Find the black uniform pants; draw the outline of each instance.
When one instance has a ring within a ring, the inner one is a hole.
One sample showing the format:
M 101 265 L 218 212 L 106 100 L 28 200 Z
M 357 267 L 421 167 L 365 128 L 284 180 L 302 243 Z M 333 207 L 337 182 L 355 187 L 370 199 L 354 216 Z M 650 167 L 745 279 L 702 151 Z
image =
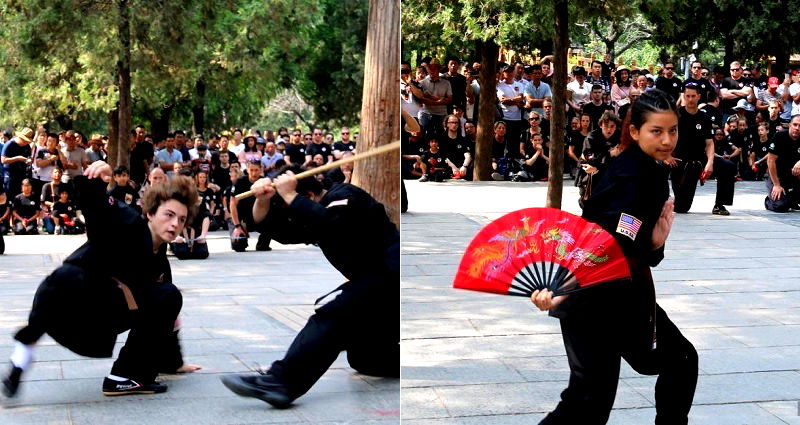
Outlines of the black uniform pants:
M 290 397 L 296 398 L 306 393 L 328 369 L 342 351 L 347 351 L 348 362 L 353 369 L 365 375 L 392 377 L 399 377 L 399 309 L 397 286 L 393 293 L 385 278 L 361 278 L 342 285 L 342 292 L 330 302 L 317 309 L 293 341 L 284 358 L 273 363 L 268 372 L 289 388 Z
M 800 182 L 797 178 L 787 179 L 787 182 L 781 182 L 781 185 L 786 193 L 776 200 L 772 200 L 770 195 L 774 186 L 773 185 L 771 178 L 767 178 L 765 182 L 767 190 L 767 195 L 765 199 L 765 209 L 776 212 L 788 212 L 792 208 L 800 208 Z
M 674 207 L 676 213 L 687 213 L 691 207 L 696 190 L 697 184 L 704 168 L 703 163 L 698 161 L 685 161 L 671 169 L 671 179 L 674 198 Z M 732 205 L 736 178 L 736 164 L 723 158 L 715 157 L 713 167 L 713 174 L 717 182 L 715 205 Z
M 139 310 L 130 310 L 122 290 L 114 286 L 89 280 L 82 268 L 66 263 L 48 276 L 37 290 L 27 325 L 16 333 L 15 339 L 24 344 L 34 344 L 46 333 L 53 337 L 56 341 L 77 354 L 95 357 L 107 357 L 111 355 L 118 334 L 130 329 L 127 340 L 111 370 L 111 374 L 147 383 L 152 382 L 166 363 L 172 363 L 173 358 L 181 354 L 175 352 L 176 340 L 175 323 L 182 306 L 182 297 L 178 289 L 171 283 L 155 283 L 144 288 L 138 288 L 135 297 Z
M 561 328 L 571 372 L 568 387 L 561 393 L 561 403 L 539 424 L 576 424 L 589 425 L 606 423 L 614 402 L 619 378 L 620 359 L 624 358 L 636 372 L 647 375 L 658 375 L 655 389 L 656 411 L 656 424 L 687 424 L 697 379 L 698 361 L 697 354 L 693 346 L 680 332 L 660 307 L 656 306 L 657 347 L 652 349 L 652 328 L 639 317 L 631 317 L 623 311 L 612 312 L 606 317 L 586 317 L 582 319 L 561 319 Z

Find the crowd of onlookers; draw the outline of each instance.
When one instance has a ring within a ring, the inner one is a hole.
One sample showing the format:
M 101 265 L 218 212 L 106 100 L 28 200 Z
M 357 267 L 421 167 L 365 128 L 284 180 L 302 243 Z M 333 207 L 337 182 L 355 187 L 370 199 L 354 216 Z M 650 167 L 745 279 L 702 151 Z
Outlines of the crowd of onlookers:
M 204 245 L 207 232 L 222 229 L 231 231 L 233 249 L 242 250 L 246 247 L 247 223 L 238 217 L 233 195 L 249 190 L 252 183 L 263 177 L 273 177 L 283 168 L 312 169 L 356 153 L 357 133 L 351 135 L 348 127 L 341 128 L 339 140 L 334 141 L 334 135 L 320 128 L 314 128 L 309 132 L 281 128 L 278 132 L 236 129 L 206 136 L 201 135 L 187 136 L 181 129 L 156 140 L 140 125 L 131 132 L 129 166 L 118 166 L 113 171 L 113 180 L 109 182 L 109 195 L 141 212 L 139 199 L 148 186 L 159 184 L 178 174 L 194 177 L 201 197 L 200 214 L 176 241 L 189 246 Z M 14 133 L 6 132 L 0 134 L 0 150 L 2 154 L 0 173 L 3 177 L 3 184 L 0 188 L 0 233 L 5 234 L 70 234 L 83 232 L 86 227 L 75 200 L 80 197 L 71 183 L 92 161 L 106 161 L 108 137 L 100 135 L 86 136 L 78 131 L 71 130 L 54 133 L 42 128 L 36 130 L 25 128 Z M 323 183 L 350 182 L 353 164 L 347 164 L 317 176 Z M 269 242 L 266 238 L 256 249 L 269 250 Z M 246 218 L 247 212 L 238 214 Z
M 738 164 L 738 178 L 747 180 L 764 179 L 767 174 L 767 143 L 776 132 L 788 128 L 789 119 L 800 112 L 800 77 L 797 70 L 769 78 L 759 64 L 747 67 L 734 60 L 728 68 L 720 66 L 708 67 L 699 62 L 689 63 L 688 78 L 679 78 L 675 63 L 669 62 L 645 69 L 614 64 L 607 54 L 604 60 L 593 60 L 588 67 L 574 66 L 567 78 L 566 97 L 567 124 L 565 142 L 565 169 L 580 182 L 581 166 L 592 163 L 598 143 L 611 147 L 618 143 L 621 125 L 631 104 L 643 92 L 657 88 L 671 94 L 678 107 L 683 104 L 683 90 L 689 85 L 696 87 L 700 97 L 700 108 L 712 121 L 716 154 Z M 405 135 L 402 150 L 404 178 L 415 178 L 421 180 L 472 179 L 476 126 L 480 96 L 492 96 L 494 103 L 494 138 L 491 151 L 492 177 L 497 180 L 543 181 L 548 179 L 549 150 L 553 74 L 550 57 L 531 63 L 498 63 L 495 93 L 482 93 L 478 77 L 481 65 L 450 57 L 443 62 L 425 57 L 414 68 L 407 61 L 401 64 L 401 104 L 403 109 L 419 121 L 421 131 Z

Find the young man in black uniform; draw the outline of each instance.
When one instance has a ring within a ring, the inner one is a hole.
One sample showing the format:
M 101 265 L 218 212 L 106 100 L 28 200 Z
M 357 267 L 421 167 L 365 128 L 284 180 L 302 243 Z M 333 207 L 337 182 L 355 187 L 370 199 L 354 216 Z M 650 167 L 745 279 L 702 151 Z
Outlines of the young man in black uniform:
M 768 147 L 767 161 L 769 177 L 766 181 L 768 195 L 765 200 L 766 209 L 777 212 L 787 212 L 791 209 L 800 209 L 800 115 L 795 115 L 791 118 L 788 131 L 781 131 L 775 134 Z
M 237 201 L 235 195 L 249 191 L 254 183 L 263 177 L 263 166 L 261 162 L 257 160 L 248 163 L 247 168 L 247 175 L 241 177 L 234 183 L 230 193 L 230 211 L 232 222 L 232 227 L 230 228 L 231 248 L 237 252 L 244 252 L 248 245 L 248 234 L 256 227 L 251 214 L 253 203 L 256 201 L 251 197 Z M 256 246 L 256 251 L 271 251 L 270 243 L 271 239 L 267 231 L 259 231 L 259 237 Z
M 332 265 L 349 280 L 338 288 L 342 292 L 329 302 L 318 308 L 294 340 L 283 359 L 274 362 L 269 370 L 262 375 L 229 375 L 222 378 L 223 384 L 239 395 L 258 398 L 278 408 L 286 408 L 297 398 L 306 393 L 325 372 L 342 351 L 347 351 L 347 358 L 351 367 L 362 374 L 387 377 L 399 377 L 399 233 L 386 214 L 384 207 L 360 188 L 347 184 L 336 184 L 327 192 L 313 177 L 297 181 L 291 171 L 276 177 L 274 189 L 269 179 L 263 179 L 252 185 L 257 197 L 253 210 L 254 222 L 272 228 L 274 238 L 283 243 L 313 243 L 318 245 Z M 353 228 L 361 229 L 359 238 L 352 238 Z M 275 192 L 279 194 L 285 205 L 273 199 Z
M 592 86 L 590 97 L 590 102 L 584 104 L 581 113 L 590 115 L 591 121 L 591 129 L 595 129 L 599 128 L 599 122 L 604 112 L 609 110 L 614 111 L 612 106 L 602 102 L 603 88 L 599 83 Z
M 664 75 L 657 78 L 655 84 L 655 88 L 659 89 L 667 93 L 673 98 L 673 102 L 678 102 L 683 86 L 682 82 L 674 73 L 674 64 L 670 61 L 663 63 Z
M 741 65 L 737 60 L 730 63 L 730 77 L 725 78 L 722 82 L 720 88 L 721 104 L 721 108 L 724 115 L 722 119 L 726 120 L 728 116 L 737 114 L 734 108 L 740 99 L 747 99 L 752 92 L 752 87 L 748 86 L 743 77 L 743 69 Z
M 698 104 L 706 104 L 708 101 L 708 93 L 715 90 L 714 89 L 706 78 L 702 77 L 702 64 L 698 60 L 691 63 L 691 76 L 685 80 L 683 84 L 684 90 L 687 84 L 693 84 L 699 96 Z M 684 106 L 685 104 L 682 93 L 678 100 L 677 106 Z
M 713 172 L 717 181 L 717 190 L 715 204 L 712 213 L 716 215 L 730 215 L 724 205 L 732 205 L 733 199 L 736 169 L 735 164 L 730 161 L 714 156 L 713 128 L 710 120 L 704 113 L 698 109 L 699 89 L 696 83 L 688 83 L 683 94 L 684 107 L 679 108 L 679 129 L 677 146 L 670 159 L 665 161 L 671 168 L 671 175 L 672 187 L 675 199 L 674 208 L 676 213 L 686 213 L 691 208 L 698 180 L 706 180 Z

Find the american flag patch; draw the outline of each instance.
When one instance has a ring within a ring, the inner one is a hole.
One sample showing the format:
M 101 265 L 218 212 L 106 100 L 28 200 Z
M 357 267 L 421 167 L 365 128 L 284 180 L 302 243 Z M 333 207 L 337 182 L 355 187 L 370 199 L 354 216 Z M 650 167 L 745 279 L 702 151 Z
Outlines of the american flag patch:
M 617 227 L 616 232 L 626 236 L 630 238 L 631 240 L 635 240 L 637 233 L 641 226 L 642 222 L 635 217 L 624 213 L 622 213 Z

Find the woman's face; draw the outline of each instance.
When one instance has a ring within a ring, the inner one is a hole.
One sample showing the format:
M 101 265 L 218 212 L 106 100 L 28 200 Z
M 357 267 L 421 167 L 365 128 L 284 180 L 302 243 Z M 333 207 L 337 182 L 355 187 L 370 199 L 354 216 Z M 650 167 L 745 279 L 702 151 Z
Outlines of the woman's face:
M 714 134 L 714 137 L 716 141 L 720 141 L 720 140 L 724 139 L 725 136 L 723 131 L 721 130 L 716 130 Z
M 581 129 L 586 130 L 590 129 L 591 120 L 589 116 L 583 115 L 585 116 L 581 116 L 580 121 Z
M 495 133 L 495 137 L 504 137 L 506 133 L 506 129 L 505 125 L 499 125 L 497 126 L 496 126 L 494 131 Z
M 171 242 L 180 234 L 186 222 L 188 209 L 185 205 L 174 199 L 170 199 L 160 205 L 154 214 L 147 213 L 148 223 L 154 241 L 159 245 L 165 242 Z
M 206 174 L 204 173 L 199 173 L 198 172 L 197 177 L 198 184 L 203 185 L 207 183 L 208 178 Z
M 46 133 L 38 133 L 36 141 L 38 146 L 45 146 L 46 140 L 47 140 L 47 136 Z
M 622 70 L 620 73 L 620 81 L 623 82 L 628 80 L 629 74 L 627 70 Z
M 32 185 L 29 183 L 23 183 L 22 186 L 22 192 L 26 197 L 31 195 L 32 191 Z
M 648 86 L 648 82 L 646 76 L 640 75 L 637 79 L 637 86 L 641 89 L 643 89 L 647 87 Z
M 662 111 L 648 114 L 640 129 L 636 129 L 632 124 L 630 127 L 631 137 L 637 142 L 642 150 L 649 156 L 656 160 L 664 160 L 668 158 L 676 146 L 678 134 L 678 122 L 677 115 L 671 111 Z
M 573 118 L 571 121 L 571 128 L 574 130 L 578 130 L 580 127 L 580 122 L 579 118 Z

